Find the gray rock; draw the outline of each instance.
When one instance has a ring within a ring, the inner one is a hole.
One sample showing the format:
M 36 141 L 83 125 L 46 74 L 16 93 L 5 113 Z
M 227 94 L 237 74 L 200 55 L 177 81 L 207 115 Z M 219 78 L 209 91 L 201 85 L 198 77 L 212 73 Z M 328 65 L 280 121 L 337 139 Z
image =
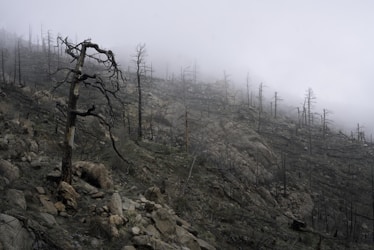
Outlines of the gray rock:
M 36 187 L 35 186 L 36 191 L 40 194 L 45 194 L 45 191 L 43 187 L 38 187 L 40 186 Z
M 113 186 L 113 182 L 110 173 L 105 165 L 103 164 L 96 163 L 83 161 L 78 161 L 73 164 L 74 173 L 75 171 L 80 177 L 88 182 L 92 185 L 102 188 L 107 189 L 111 188 Z
M 133 246 L 125 246 L 121 249 L 124 250 L 135 250 L 137 249 Z
M 17 218 L 4 214 L 0 214 L 0 241 L 2 244 L 3 249 L 9 250 L 28 249 L 32 249 L 32 245 L 34 240 L 27 230 L 23 227 L 21 223 Z
M 205 241 L 201 239 L 197 239 L 197 241 L 201 249 L 202 250 L 215 250 L 216 248 Z
M 125 210 L 134 211 L 135 209 L 136 202 L 135 202 L 132 200 L 128 198 L 124 197 L 123 200 L 122 206 L 123 210 Z
M 147 235 L 153 236 L 157 238 L 160 238 L 161 237 L 160 233 L 153 225 L 149 224 L 145 229 L 146 230 L 144 230 Z
M 139 235 L 141 230 L 140 229 L 139 227 L 135 226 L 136 227 L 132 227 L 131 231 L 133 235 Z
M 48 225 L 52 226 L 57 225 L 57 223 L 54 216 L 48 213 L 40 213 L 41 216 Z
M 83 180 L 79 179 L 75 185 L 77 187 L 85 193 L 93 195 L 94 194 L 99 193 L 98 188 L 95 187 Z
M 163 203 L 163 197 L 159 188 L 157 187 L 151 187 L 147 189 L 144 194 L 145 198 L 151 201 L 158 203 Z
M 11 182 L 19 178 L 20 176 L 20 172 L 17 166 L 14 165 L 8 161 L 0 159 L 0 176 L 1 174 L 4 178 L 5 177 Z
M 108 206 L 109 206 L 110 211 L 111 213 L 116 215 L 123 216 L 122 205 L 122 200 L 118 192 L 114 192 L 112 196 Z
M 35 140 L 29 139 L 27 142 L 30 151 L 36 153 L 40 152 L 39 151 L 39 146 Z
M 156 228 L 161 232 L 161 234 L 167 237 L 172 235 L 175 234 L 176 228 L 176 222 L 174 218 L 166 209 L 162 208 L 161 208 L 152 213 L 152 218 L 155 223 Z
M 43 206 L 42 211 L 45 212 L 49 213 L 53 215 L 57 215 L 58 213 L 58 212 L 52 201 L 50 201 L 49 197 L 45 195 L 39 195 L 39 199 L 41 203 Z
M 198 242 L 196 237 L 183 228 L 179 226 L 177 226 L 176 229 L 176 233 L 178 241 L 182 244 L 180 245 L 187 246 L 189 249 L 194 250 L 200 250 L 200 246 Z
M 132 239 L 133 243 L 138 246 L 143 246 L 147 248 L 145 249 L 164 250 L 176 250 L 181 248 L 169 244 L 164 242 L 159 239 L 146 235 L 141 235 L 139 236 L 134 236 Z
M 60 181 L 61 177 L 61 172 L 57 170 L 55 170 L 47 174 L 46 178 L 48 178 L 46 179 L 53 182 L 57 182 Z
M 99 248 L 102 244 L 102 243 L 99 239 L 95 238 L 94 237 L 91 241 L 91 246 L 94 248 Z
M 10 203 L 11 204 L 15 205 L 23 209 L 24 210 L 26 210 L 27 206 L 24 193 L 22 193 L 24 192 L 19 190 L 13 189 L 9 189 L 6 194 L 8 199 Z
M 98 192 L 91 194 L 91 197 L 95 199 L 103 198 L 105 195 L 105 193 L 100 191 L 101 192 Z
M 59 186 L 58 188 L 58 192 L 59 196 L 63 198 L 64 203 L 65 203 L 67 208 L 70 208 L 74 210 L 77 210 L 78 206 L 77 200 L 80 196 L 71 185 L 66 182 L 62 181 Z

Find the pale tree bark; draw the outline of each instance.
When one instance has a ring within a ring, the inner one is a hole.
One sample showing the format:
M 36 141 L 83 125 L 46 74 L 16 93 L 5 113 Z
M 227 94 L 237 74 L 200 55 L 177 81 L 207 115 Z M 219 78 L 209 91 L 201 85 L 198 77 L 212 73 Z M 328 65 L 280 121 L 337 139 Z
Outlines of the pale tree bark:
M 125 160 L 119 153 L 115 146 L 113 137 L 111 133 L 111 124 L 105 120 L 102 116 L 94 113 L 95 107 L 94 105 L 85 112 L 78 111 L 77 107 L 80 85 L 83 84 L 96 90 L 104 96 L 111 111 L 111 105 L 110 96 L 116 97 L 116 93 L 120 90 L 119 83 L 119 76 L 123 81 L 121 73 L 118 69 L 113 53 L 109 50 L 102 50 L 97 44 L 93 43 L 88 39 L 77 45 L 69 43 L 66 39 L 58 38 L 66 47 L 66 53 L 71 56 L 76 63 L 74 69 L 69 69 L 67 78 L 58 85 L 57 87 L 63 83 L 70 83 L 69 97 L 67 110 L 65 131 L 63 147 L 62 166 L 62 172 L 61 181 L 71 184 L 72 180 L 72 162 L 77 116 L 94 116 L 100 119 L 108 128 L 112 142 L 112 145 L 118 155 L 124 160 Z M 104 83 L 103 79 L 98 75 L 89 75 L 84 73 L 83 69 L 86 57 L 88 57 L 105 67 L 107 72 L 111 72 L 110 78 L 116 78 L 118 81 L 108 81 L 111 83 Z M 92 49 L 96 53 L 90 54 L 87 53 L 88 49 Z
M 86 52 L 87 46 L 83 43 L 81 47 L 80 54 L 77 61 L 75 68 L 75 72 L 72 81 L 70 85 L 68 107 L 67 118 L 65 130 L 64 147 L 63 151 L 62 164 L 62 180 L 70 184 L 72 183 L 72 155 L 74 144 L 74 140 L 76 124 L 77 114 L 71 111 L 75 111 L 77 108 L 77 103 L 79 96 L 79 85 L 81 81 L 82 74 L 82 70 L 84 63 Z
M 138 140 L 141 140 L 143 136 L 142 123 L 142 100 L 142 79 L 144 75 L 145 77 L 145 67 L 141 67 L 144 65 L 145 55 L 146 53 L 145 44 L 138 44 L 136 50 L 135 60 L 136 68 L 137 85 L 138 93 Z
M 259 102 L 258 111 L 258 132 L 260 132 L 261 128 L 262 119 L 263 109 L 263 88 L 264 86 L 262 82 L 261 82 L 259 86 L 259 93 L 258 98 Z
M 284 100 L 280 98 L 279 99 L 278 92 L 275 92 L 274 97 L 274 118 L 277 118 L 278 110 L 278 102 Z

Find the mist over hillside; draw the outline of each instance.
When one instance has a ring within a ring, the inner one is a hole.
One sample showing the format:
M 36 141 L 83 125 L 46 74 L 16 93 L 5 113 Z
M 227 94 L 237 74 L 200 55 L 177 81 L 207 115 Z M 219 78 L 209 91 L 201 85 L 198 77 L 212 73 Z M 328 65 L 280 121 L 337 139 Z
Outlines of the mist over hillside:
M 371 95 L 373 74 L 371 69 L 374 62 L 373 37 L 370 31 L 372 2 L 365 1 L 355 4 L 344 1 L 306 1 L 264 2 L 239 0 L 234 4 L 226 0 L 197 2 L 152 1 L 74 2 L 67 1 L 56 10 L 56 5 L 38 0 L 9 2 L 0 12 L 0 198 L 0 249 L 105 249 L 138 250 L 291 249 L 372 249 L 374 240 L 374 145 L 372 141 Z M 17 23 L 12 14 L 17 11 Z
M 177 3 L 165 0 L 156 3 L 149 1 L 112 1 L 106 5 L 100 2 L 83 3 L 67 2 L 57 7 L 51 3 L 47 4 L 40 0 L 31 2 L 22 0 L 2 3 L 0 27 L 16 33 L 26 40 L 30 37 L 34 44 L 49 32 L 55 37 L 59 34 L 69 37 L 75 42 L 90 38 L 115 51 L 126 69 L 129 65 L 129 61 L 137 44 L 144 42 L 147 46 L 148 60 L 152 62 L 155 74 L 162 79 L 167 75 L 180 75 L 181 68 L 198 66 L 200 80 L 214 81 L 222 79 L 224 70 L 229 75 L 231 83 L 245 87 L 247 74 L 250 74 L 252 88 L 256 89 L 261 82 L 268 86 L 264 93 L 269 92 L 270 97 L 276 90 L 293 106 L 301 105 L 306 89 L 312 88 L 317 96 L 316 108 L 320 114 L 323 107 L 332 111 L 332 119 L 348 133 L 360 123 L 370 135 L 374 124 L 369 114 L 374 112 L 371 103 L 371 97 L 373 77 L 372 67 L 374 63 L 373 48 L 374 36 L 371 28 L 373 3 L 367 0 L 356 3 L 348 1 L 312 1 L 302 2 L 291 0 L 281 3 L 274 1 L 264 3 L 256 1 L 238 1 L 234 4 L 227 0 L 201 2 L 193 1 Z M 81 9 L 87 22 L 77 20 L 81 15 Z

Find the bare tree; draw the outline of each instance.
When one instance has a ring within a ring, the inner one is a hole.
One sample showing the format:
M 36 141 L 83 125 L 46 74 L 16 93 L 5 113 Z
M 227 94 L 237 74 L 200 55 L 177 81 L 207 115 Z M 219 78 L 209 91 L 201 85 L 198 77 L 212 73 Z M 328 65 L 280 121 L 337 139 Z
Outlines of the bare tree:
M 312 125 L 312 115 L 313 117 L 312 109 L 313 105 L 315 102 L 316 97 L 315 96 L 312 89 L 310 88 L 309 87 L 306 93 L 306 97 L 307 113 L 307 125 L 310 126 Z
M 52 38 L 51 33 L 49 29 L 47 32 L 47 57 L 48 69 L 48 73 L 49 77 L 51 73 L 52 54 L 51 48 Z
M 188 117 L 189 112 L 188 109 L 189 109 L 187 101 L 187 96 L 188 90 L 187 92 L 188 86 L 187 75 L 191 73 L 190 69 L 189 71 L 189 66 L 188 66 L 184 68 L 181 68 L 181 78 L 183 93 L 183 100 L 184 112 L 184 116 L 185 138 L 185 149 L 188 154 L 189 146 L 189 115 Z
M 30 52 L 31 52 L 32 48 L 32 29 L 30 23 L 29 25 L 29 33 L 28 44 Z
M 146 74 L 144 64 L 145 64 L 146 48 L 145 50 L 146 45 L 144 44 L 138 44 L 136 48 L 135 60 L 136 68 L 137 87 L 138 91 L 138 139 L 141 140 L 143 135 L 142 126 L 142 79 L 145 75 Z
M 278 104 L 278 102 L 284 100 L 280 98 L 279 99 L 278 92 L 275 92 L 274 97 L 274 118 L 277 118 Z
M 308 135 L 309 147 L 309 153 L 312 154 L 312 118 L 313 120 L 312 106 L 315 101 L 316 98 L 311 88 L 308 88 L 305 99 L 304 106 L 305 108 L 305 102 L 307 106 L 306 114 L 307 120 Z
M 261 82 L 259 86 L 258 98 L 259 102 L 258 107 L 258 131 L 260 131 L 261 127 L 262 120 L 263 108 L 263 88 L 264 86 L 262 82 Z
M 330 123 L 332 121 L 327 118 L 328 116 L 331 112 L 329 110 L 325 109 L 323 109 L 323 114 L 321 115 L 322 127 L 322 133 L 323 139 L 325 139 L 328 128 L 328 126 Z
M 21 67 L 21 53 L 20 38 L 18 41 L 18 79 L 19 85 L 22 85 Z
M 4 49 L 3 47 L 1 51 L 1 55 L 2 71 L 2 79 L 4 84 L 6 83 L 5 74 L 5 54 Z
M 72 158 L 77 116 L 92 116 L 96 117 L 107 126 L 111 139 L 113 147 L 122 160 L 126 161 L 116 149 L 113 137 L 111 132 L 113 120 L 109 121 L 100 114 L 94 113 L 95 109 L 94 103 L 87 111 L 78 111 L 77 104 L 79 96 L 79 89 L 81 84 L 96 90 L 103 96 L 107 103 L 109 111 L 109 115 L 113 118 L 112 99 L 117 98 L 116 94 L 120 91 L 120 84 L 123 80 L 121 72 L 118 68 L 113 52 L 109 50 L 101 49 L 98 44 L 92 43 L 89 39 L 77 44 L 72 44 L 66 39 L 58 38 L 66 47 L 66 53 L 71 57 L 75 63 L 74 69 L 67 69 L 68 73 L 65 79 L 56 86 L 56 88 L 67 82 L 70 84 L 69 97 L 66 115 L 66 124 L 63 148 L 62 165 L 62 175 L 61 180 L 71 184 L 72 180 Z M 86 58 L 91 58 L 99 64 L 103 66 L 108 75 L 90 74 L 84 72 L 84 63 Z M 103 81 L 105 76 L 108 82 Z M 91 54 L 89 49 L 94 51 Z
M 15 44 L 14 53 L 14 65 L 13 74 L 14 72 L 13 79 L 13 84 L 16 84 L 17 68 L 17 47 Z
M 224 71 L 224 80 L 225 96 L 225 109 L 229 104 L 229 95 L 228 91 L 229 87 L 229 79 L 230 75 L 228 75 L 227 76 L 226 71 Z
M 360 141 L 365 141 L 365 134 L 363 130 L 364 127 L 362 125 L 361 127 L 359 123 L 357 123 L 356 133 L 357 135 L 357 140 Z

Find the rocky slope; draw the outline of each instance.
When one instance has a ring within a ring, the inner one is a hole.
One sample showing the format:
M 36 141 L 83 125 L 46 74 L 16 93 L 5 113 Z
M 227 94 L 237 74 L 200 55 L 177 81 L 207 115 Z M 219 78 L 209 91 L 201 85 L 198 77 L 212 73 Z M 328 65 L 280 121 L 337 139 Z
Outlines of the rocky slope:
M 178 96 L 178 85 L 160 81 L 152 91 L 152 113 L 149 108 L 145 114 L 147 131 L 154 138 L 137 142 L 133 141 L 125 128 L 117 128 L 117 146 L 131 164 L 122 163 L 111 149 L 110 142 L 100 125 L 88 119 L 81 121 L 76 141 L 73 185 L 59 184 L 63 116 L 55 109 L 56 97 L 37 94 L 29 89 L 3 85 L 0 109 L 1 130 L 0 139 L 0 191 L 3 198 L 0 205 L 0 249 L 263 249 L 372 249 L 371 179 L 370 168 L 373 164 L 372 147 L 332 132 L 323 140 L 317 127 L 313 129 L 312 154 L 308 149 L 308 132 L 290 120 L 284 118 L 263 120 L 259 131 L 256 109 L 233 103 L 223 106 L 218 91 L 205 87 L 205 93 L 209 93 L 209 98 L 198 97 L 191 88 L 188 99 L 189 135 L 188 153 L 185 149 L 185 130 L 183 116 L 186 104 Z

